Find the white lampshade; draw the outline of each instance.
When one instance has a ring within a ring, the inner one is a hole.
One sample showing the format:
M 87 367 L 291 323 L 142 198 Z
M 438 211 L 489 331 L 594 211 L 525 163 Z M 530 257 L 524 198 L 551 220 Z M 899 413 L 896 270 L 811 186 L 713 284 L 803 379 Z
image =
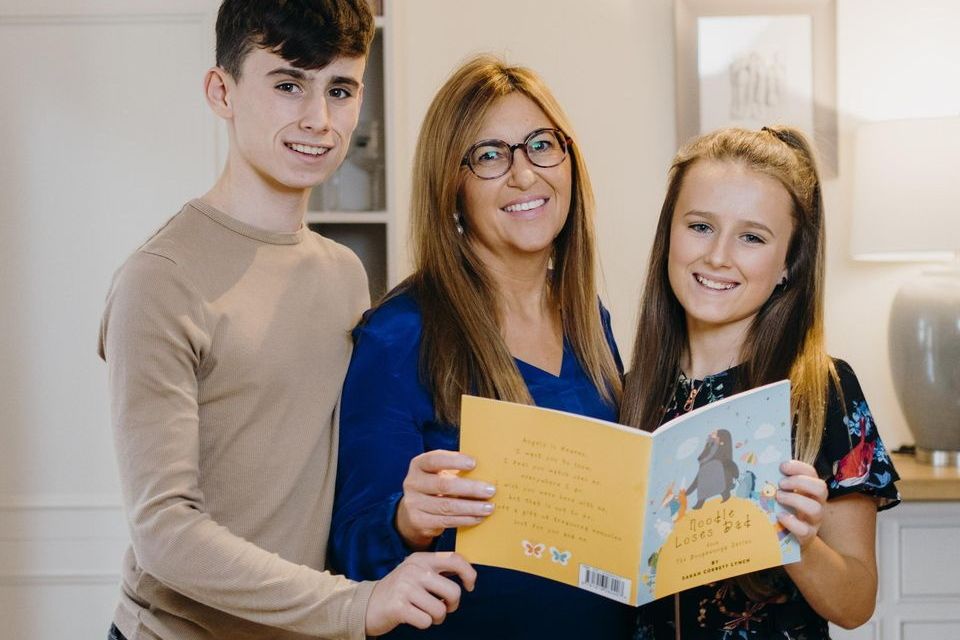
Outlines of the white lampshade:
M 951 260 L 960 255 L 960 116 L 952 117 L 883 121 L 864 124 L 856 130 L 855 163 L 853 178 L 853 222 L 851 238 L 851 253 L 856 260 L 925 261 Z
M 856 147 L 851 248 L 854 258 L 866 260 L 927 261 L 960 259 L 960 117 L 875 122 L 861 126 L 856 133 Z M 960 466 L 960 267 L 931 269 L 903 282 L 892 301 L 888 327 L 888 350 L 895 391 L 916 443 L 917 461 Z

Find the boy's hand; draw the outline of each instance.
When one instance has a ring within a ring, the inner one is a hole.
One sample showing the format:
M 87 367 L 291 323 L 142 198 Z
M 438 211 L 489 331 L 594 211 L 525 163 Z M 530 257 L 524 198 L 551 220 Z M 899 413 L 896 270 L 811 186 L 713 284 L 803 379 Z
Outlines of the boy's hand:
M 425 629 L 444 620 L 447 614 L 456 610 L 460 602 L 461 588 L 457 583 L 441 574 L 456 574 L 468 592 L 473 590 L 477 571 L 461 556 L 452 552 L 430 553 L 412 553 L 397 567 L 375 585 L 369 601 L 366 616 L 366 634 L 374 637 L 388 632 L 400 624 L 408 624 L 419 629 Z

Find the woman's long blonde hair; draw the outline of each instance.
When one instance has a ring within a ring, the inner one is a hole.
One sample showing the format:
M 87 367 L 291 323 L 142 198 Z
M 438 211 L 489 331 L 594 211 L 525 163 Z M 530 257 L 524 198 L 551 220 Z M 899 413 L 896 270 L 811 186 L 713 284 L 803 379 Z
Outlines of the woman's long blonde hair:
M 451 75 L 432 101 L 421 128 L 414 159 L 411 210 L 415 273 L 395 290 L 412 292 L 422 310 L 423 328 L 420 362 L 421 376 L 433 395 L 437 420 L 459 425 L 460 397 L 466 393 L 532 405 L 532 398 L 501 334 L 499 315 L 501 306 L 495 284 L 469 241 L 470 229 L 459 234 L 453 214 L 461 210 L 459 192 L 468 170 L 460 165 L 465 153 L 475 141 L 486 112 L 499 98 L 518 91 L 536 103 L 554 125 L 575 140 L 571 125 L 545 84 L 534 72 L 524 67 L 509 66 L 495 56 L 483 55 L 468 60 Z M 553 267 L 547 284 L 552 303 L 560 307 L 564 335 L 589 378 L 610 404 L 615 406 L 621 394 L 621 377 L 602 328 L 595 281 L 594 198 L 586 168 L 575 142 L 568 147 L 572 173 L 571 203 L 566 222 L 554 242 Z
M 813 464 L 822 442 L 827 400 L 831 387 L 839 391 L 838 377 L 824 346 L 823 299 L 825 235 L 820 181 L 810 145 L 798 130 L 782 126 L 753 131 L 725 128 L 695 139 L 681 149 L 672 163 L 666 197 L 662 206 L 648 268 L 635 342 L 632 369 L 626 381 L 620 421 L 650 431 L 658 427 L 675 388 L 681 357 L 687 347 L 687 331 L 684 312 L 670 285 L 667 269 L 671 227 L 675 206 L 688 169 L 699 160 L 735 163 L 778 180 L 792 198 L 793 230 L 787 254 L 787 282 L 777 288 L 759 311 L 748 332 L 741 353 L 743 390 L 789 377 L 792 388 L 791 402 L 795 420 L 794 457 Z

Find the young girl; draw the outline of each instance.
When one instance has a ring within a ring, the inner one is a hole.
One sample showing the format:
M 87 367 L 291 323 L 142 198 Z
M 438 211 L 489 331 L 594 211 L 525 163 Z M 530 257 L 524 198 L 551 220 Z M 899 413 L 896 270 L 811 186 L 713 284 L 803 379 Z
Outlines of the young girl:
M 681 150 L 672 164 L 668 189 L 658 224 L 642 301 L 633 362 L 621 409 L 621 421 L 649 431 L 676 416 L 740 391 L 786 378 L 791 379 L 795 458 L 781 466 L 784 475 L 776 499 L 795 513 L 781 515 L 780 523 L 798 538 L 802 552 L 801 562 L 699 587 L 652 603 L 639 611 L 635 638 L 819 640 L 829 638 L 828 621 L 849 629 L 866 622 L 875 608 L 877 577 L 874 548 L 876 511 L 899 503 L 895 473 L 853 371 L 844 361 L 831 359 L 824 351 L 823 308 L 824 226 L 820 183 L 809 145 L 798 131 L 783 126 L 755 131 L 725 129 L 698 138 Z

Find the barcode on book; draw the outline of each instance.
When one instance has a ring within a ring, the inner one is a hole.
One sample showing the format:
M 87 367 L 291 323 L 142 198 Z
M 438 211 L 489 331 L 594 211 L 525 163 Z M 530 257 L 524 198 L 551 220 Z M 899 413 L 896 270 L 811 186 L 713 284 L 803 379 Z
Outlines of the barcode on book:
M 579 587 L 621 602 L 629 604 L 631 580 L 584 564 L 579 564 Z

